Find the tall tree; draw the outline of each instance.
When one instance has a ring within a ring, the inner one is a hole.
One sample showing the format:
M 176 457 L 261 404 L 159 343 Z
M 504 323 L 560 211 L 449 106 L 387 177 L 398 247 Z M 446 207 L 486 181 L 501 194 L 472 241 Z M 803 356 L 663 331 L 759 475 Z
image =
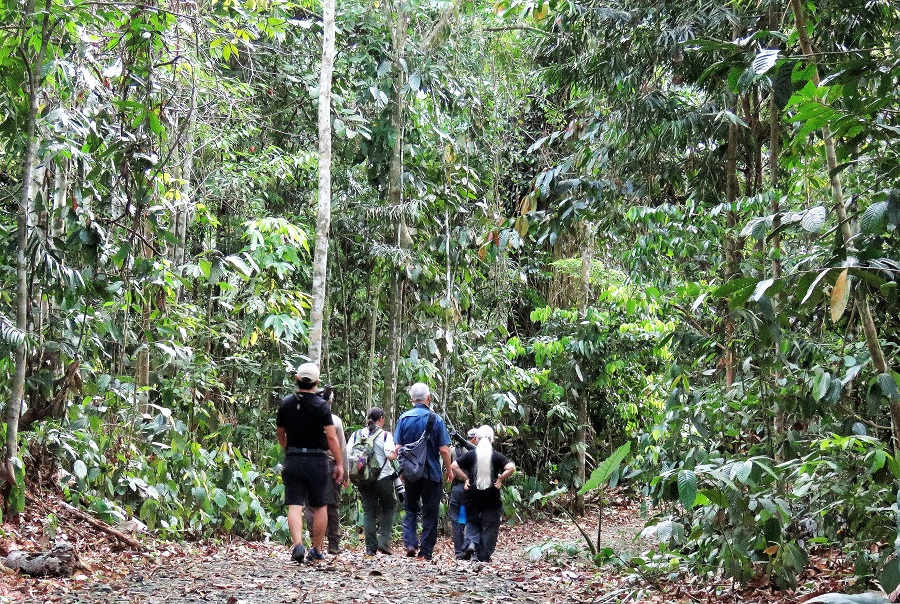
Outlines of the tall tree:
M 324 313 L 326 294 L 328 251 L 331 216 L 331 172 L 332 158 L 331 109 L 332 79 L 334 63 L 335 41 L 335 0 L 323 0 L 323 46 L 319 86 L 318 111 L 319 159 L 318 168 L 318 206 L 313 268 L 312 293 L 312 305 L 310 313 L 310 339 L 309 358 L 313 363 L 321 364 Z
M 2 478 L 10 485 L 16 482 L 15 464 L 18 458 L 18 426 L 24 399 L 27 357 L 27 341 L 24 336 L 28 331 L 31 302 L 28 284 L 29 266 L 27 255 L 27 246 L 34 227 L 34 205 L 37 200 L 37 184 L 33 175 L 38 159 L 38 145 L 37 120 L 43 68 L 50 37 L 52 0 L 46 0 L 42 9 L 36 10 L 35 0 L 28 0 L 23 7 L 22 19 L 17 28 L 18 52 L 24 64 L 27 105 L 24 132 L 25 148 L 22 160 L 22 188 L 17 211 L 16 260 L 16 328 L 21 335 L 15 351 L 15 372 L 6 414 L 7 427 Z M 31 30 L 38 27 L 39 36 L 32 38 Z M 37 53 L 33 52 L 35 42 L 38 46 Z

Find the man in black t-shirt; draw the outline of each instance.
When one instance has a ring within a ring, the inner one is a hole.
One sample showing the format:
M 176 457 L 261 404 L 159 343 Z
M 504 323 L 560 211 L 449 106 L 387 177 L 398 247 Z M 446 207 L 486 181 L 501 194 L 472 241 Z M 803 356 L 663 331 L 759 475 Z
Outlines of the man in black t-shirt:
M 460 456 L 451 466 L 455 477 L 464 481 L 464 490 L 463 503 L 466 508 L 466 515 L 464 559 L 470 559 L 474 554 L 478 561 L 489 562 L 496 546 L 502 512 L 500 489 L 504 480 L 514 473 L 516 467 L 510 460 L 500 453 L 493 450 L 492 444 L 494 436 L 493 429 L 486 425 L 479 427 L 476 433 L 476 449 Z
M 294 377 L 298 390 L 283 399 L 279 406 L 276 423 L 278 441 L 285 453 L 282 474 L 285 493 L 285 503 L 288 507 L 287 521 L 293 543 L 291 557 L 299 563 L 305 560 L 312 562 L 323 559 L 322 550 L 327 524 L 326 506 L 331 496 L 332 482 L 342 482 L 344 475 L 341 449 L 328 403 L 315 393 L 319 379 L 319 369 L 315 363 L 304 363 L 298 368 Z M 314 509 L 313 524 L 310 531 L 312 546 L 307 553 L 303 546 L 303 505 L 308 505 Z M 325 451 L 330 451 L 334 460 L 333 466 L 327 455 Z

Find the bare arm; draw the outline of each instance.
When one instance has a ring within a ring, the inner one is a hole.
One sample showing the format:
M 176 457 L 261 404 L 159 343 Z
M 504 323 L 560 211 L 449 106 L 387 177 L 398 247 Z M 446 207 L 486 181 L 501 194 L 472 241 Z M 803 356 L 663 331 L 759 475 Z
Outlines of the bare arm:
M 287 437 L 284 428 L 279 426 L 276 431 L 277 440 L 282 449 L 286 449 L 287 445 Z
M 463 481 L 467 481 L 469 478 L 465 471 L 460 468 L 455 460 L 451 465 L 451 470 L 454 476 L 459 480 Z
M 453 473 L 451 470 L 451 466 L 452 464 L 449 449 L 447 445 L 440 447 L 439 452 L 443 462 L 446 474 L 446 478 L 447 482 L 451 482 L 453 478 Z
M 503 481 L 510 476 L 515 472 L 515 465 L 511 462 L 504 467 L 503 472 L 498 476 L 497 481 L 493 484 L 497 489 L 501 488 Z

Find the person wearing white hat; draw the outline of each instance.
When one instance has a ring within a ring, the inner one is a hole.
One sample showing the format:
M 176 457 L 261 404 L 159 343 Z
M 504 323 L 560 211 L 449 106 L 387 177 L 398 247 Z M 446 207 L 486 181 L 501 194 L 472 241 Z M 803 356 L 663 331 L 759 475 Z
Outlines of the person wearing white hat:
M 282 473 L 285 495 L 285 503 L 288 507 L 287 521 L 292 540 L 291 558 L 298 563 L 323 560 L 322 550 L 327 524 L 327 503 L 332 497 L 333 482 L 343 482 L 344 466 L 340 445 L 328 403 L 316 394 L 319 377 L 319 367 L 313 363 L 304 363 L 299 366 L 294 376 L 297 390 L 283 399 L 279 406 L 276 423 L 278 441 L 285 454 Z M 307 505 L 314 509 L 314 519 L 310 529 L 312 545 L 307 553 L 303 545 L 303 507 Z M 327 456 L 329 449 L 334 461 Z

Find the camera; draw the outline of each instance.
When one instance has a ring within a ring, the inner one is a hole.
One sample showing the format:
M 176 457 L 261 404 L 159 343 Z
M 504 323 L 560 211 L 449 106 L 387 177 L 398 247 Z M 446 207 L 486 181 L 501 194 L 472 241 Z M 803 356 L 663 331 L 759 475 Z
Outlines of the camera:
M 405 498 L 405 486 L 403 482 L 398 475 L 394 480 L 394 486 L 397 497 L 400 502 L 404 502 Z
M 469 441 L 455 430 L 453 430 L 449 435 L 453 441 L 457 443 L 457 445 L 466 449 L 467 450 L 473 450 L 476 448 L 474 444 Z

